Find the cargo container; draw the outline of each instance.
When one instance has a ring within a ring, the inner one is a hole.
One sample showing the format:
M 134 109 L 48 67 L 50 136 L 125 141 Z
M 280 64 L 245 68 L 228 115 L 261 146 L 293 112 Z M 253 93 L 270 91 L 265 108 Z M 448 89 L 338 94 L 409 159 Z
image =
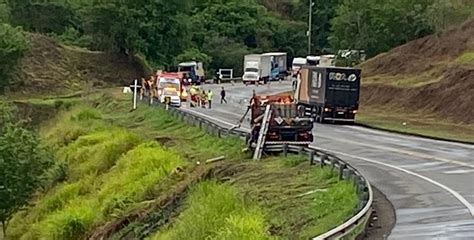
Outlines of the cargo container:
M 243 65 L 244 69 L 242 79 L 244 84 L 253 84 L 261 82 L 266 83 L 270 79 L 271 71 L 271 56 L 265 56 L 261 54 L 250 54 L 244 56 L 244 60 Z
M 295 93 L 295 99 L 300 109 L 304 109 L 306 116 L 310 116 L 320 123 L 327 121 L 336 122 L 336 121 L 353 122 L 359 107 L 359 101 L 361 77 L 361 70 L 353 68 L 329 67 L 303 66 L 297 81 Z
M 287 53 L 281 52 L 271 52 L 267 53 L 263 53 L 262 56 L 270 56 L 271 60 L 271 73 L 270 80 L 276 81 L 277 80 L 283 80 L 288 75 L 287 72 Z

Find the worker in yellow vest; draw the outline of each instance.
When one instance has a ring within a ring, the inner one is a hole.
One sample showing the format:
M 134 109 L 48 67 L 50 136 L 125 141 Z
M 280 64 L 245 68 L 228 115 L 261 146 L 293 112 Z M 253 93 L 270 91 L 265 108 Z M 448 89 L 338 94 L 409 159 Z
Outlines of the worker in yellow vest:
M 207 94 L 207 98 L 209 106 L 209 108 L 210 110 L 212 106 L 213 94 L 213 93 L 210 89 Z

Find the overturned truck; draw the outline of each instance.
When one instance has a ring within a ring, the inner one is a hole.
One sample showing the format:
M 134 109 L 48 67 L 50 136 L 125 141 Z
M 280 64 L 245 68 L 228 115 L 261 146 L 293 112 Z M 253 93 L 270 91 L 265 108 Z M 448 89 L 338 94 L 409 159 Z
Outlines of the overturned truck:
M 286 144 L 308 146 L 313 140 L 312 127 L 313 129 L 313 119 L 305 117 L 304 111 L 299 110 L 290 94 L 285 94 L 265 96 L 258 96 L 254 94 L 251 100 L 249 108 L 251 112 L 250 122 L 251 126 L 251 131 L 247 137 L 247 144 L 249 148 L 258 151 L 269 145 Z

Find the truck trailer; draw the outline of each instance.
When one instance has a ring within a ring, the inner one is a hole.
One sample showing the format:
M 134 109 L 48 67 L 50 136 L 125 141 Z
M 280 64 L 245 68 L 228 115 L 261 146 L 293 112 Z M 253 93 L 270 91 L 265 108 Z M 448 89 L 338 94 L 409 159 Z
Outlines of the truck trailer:
M 262 54 L 264 56 L 269 56 L 271 60 L 271 75 L 270 80 L 276 81 L 277 80 L 283 80 L 287 75 L 287 53 L 283 52 L 271 52 Z
M 354 122 L 359 106 L 359 101 L 361 78 L 361 70 L 353 68 L 331 67 L 303 66 L 297 81 L 295 93 L 295 99 L 300 110 L 305 112 L 306 116 L 310 116 L 317 122 L 322 123 L 328 121 L 334 122 L 338 121 L 349 122 Z
M 271 73 L 271 56 L 265 56 L 261 54 L 250 54 L 244 56 L 244 60 L 243 65 L 244 69 L 242 79 L 244 84 L 255 84 L 261 82 L 266 83 L 270 79 Z

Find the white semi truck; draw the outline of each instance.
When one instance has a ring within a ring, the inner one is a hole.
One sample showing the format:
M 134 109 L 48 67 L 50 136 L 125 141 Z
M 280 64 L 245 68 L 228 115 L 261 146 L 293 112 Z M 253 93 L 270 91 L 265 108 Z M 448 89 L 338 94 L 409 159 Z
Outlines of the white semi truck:
M 242 79 L 243 83 L 247 85 L 248 84 L 255 84 L 261 82 L 266 83 L 270 79 L 271 75 L 272 66 L 271 61 L 272 57 L 268 55 L 258 54 L 250 54 L 244 56 L 243 68 L 244 68 Z

